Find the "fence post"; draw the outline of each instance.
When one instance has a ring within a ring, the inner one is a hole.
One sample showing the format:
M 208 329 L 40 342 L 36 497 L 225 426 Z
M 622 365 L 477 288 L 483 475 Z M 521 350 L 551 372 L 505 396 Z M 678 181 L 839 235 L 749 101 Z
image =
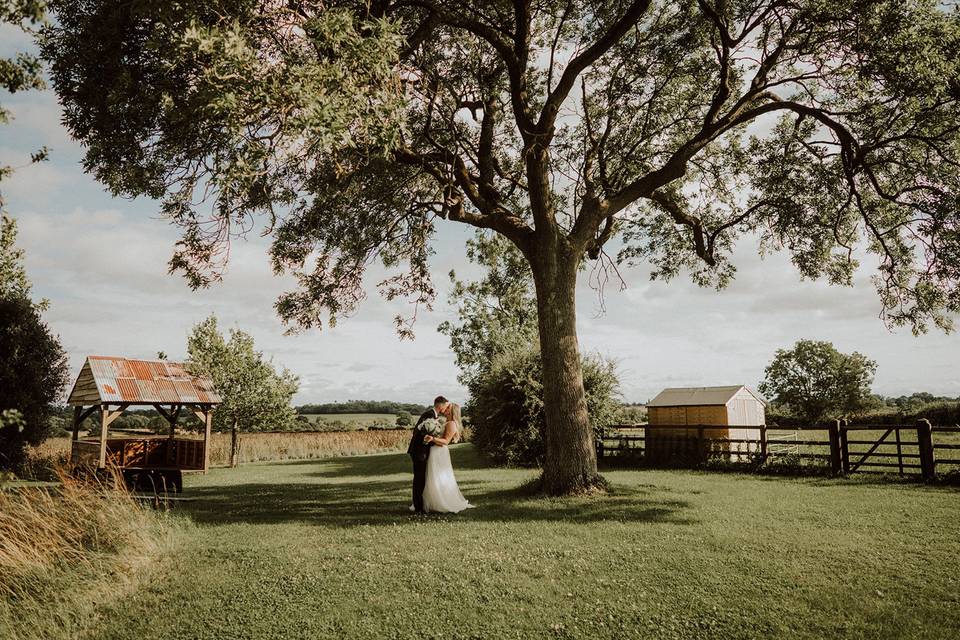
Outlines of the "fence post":
M 842 461 L 843 459 L 841 448 L 840 429 L 840 421 L 837 420 L 829 424 L 828 429 L 830 448 L 831 472 L 835 475 L 840 475 L 843 471 Z
M 842 465 L 843 473 L 847 476 L 850 472 L 850 464 L 849 437 L 849 433 L 847 429 L 848 423 L 846 419 L 839 420 L 839 427 L 842 458 Z
M 901 439 L 900 428 L 899 426 L 895 428 L 896 437 L 897 453 L 899 471 L 899 475 L 903 475 L 904 472 L 903 463 L 902 444 Z
M 763 464 L 767 461 L 768 451 L 767 428 L 766 425 L 760 425 L 760 463 Z
M 929 481 L 935 477 L 935 460 L 932 439 L 932 426 L 928 419 L 922 419 L 917 422 L 917 438 L 921 467 L 922 478 Z

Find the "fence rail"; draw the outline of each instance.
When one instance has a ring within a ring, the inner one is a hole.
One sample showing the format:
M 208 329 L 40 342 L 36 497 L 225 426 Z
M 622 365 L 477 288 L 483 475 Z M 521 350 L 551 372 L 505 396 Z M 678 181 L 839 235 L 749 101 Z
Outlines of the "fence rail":
M 719 426 L 713 425 L 615 425 L 608 428 L 597 443 L 598 457 L 603 460 L 617 459 L 638 464 L 683 466 L 698 465 L 716 457 L 733 462 L 750 462 L 760 464 L 786 456 L 794 456 L 797 460 L 823 463 L 835 475 L 863 472 L 889 473 L 893 470 L 902 475 L 919 475 L 925 479 L 933 479 L 939 468 L 960 467 L 960 432 L 960 426 L 932 425 L 926 419 L 911 425 L 848 425 L 843 420 L 827 425 L 808 425 L 792 427 L 780 427 L 776 425 Z M 745 430 L 753 437 L 729 437 L 721 434 L 728 429 Z

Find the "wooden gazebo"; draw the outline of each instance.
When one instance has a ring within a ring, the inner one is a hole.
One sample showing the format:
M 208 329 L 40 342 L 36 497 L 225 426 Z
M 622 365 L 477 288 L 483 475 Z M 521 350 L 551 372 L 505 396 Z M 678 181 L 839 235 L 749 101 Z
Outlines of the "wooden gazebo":
M 178 485 L 181 471 L 207 471 L 209 464 L 209 444 L 213 409 L 222 402 L 209 378 L 191 375 L 183 364 L 157 360 L 138 360 L 116 357 L 88 356 L 68 397 L 68 404 L 75 407 L 72 432 L 71 461 L 102 469 L 110 462 L 126 472 L 147 470 L 175 472 Z M 109 425 L 128 408 L 135 406 L 152 406 L 170 423 L 169 436 L 141 436 L 108 438 Z M 176 434 L 177 422 L 183 410 L 192 411 L 204 424 L 204 439 Z M 79 438 L 80 423 L 96 412 L 99 416 L 99 437 Z

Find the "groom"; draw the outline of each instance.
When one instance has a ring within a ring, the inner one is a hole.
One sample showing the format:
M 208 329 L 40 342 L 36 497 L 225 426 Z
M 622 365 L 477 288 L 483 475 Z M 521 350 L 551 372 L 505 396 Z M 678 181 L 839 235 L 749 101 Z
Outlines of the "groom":
M 423 493 L 426 482 L 426 474 L 427 462 L 432 445 L 424 442 L 424 434 L 418 430 L 419 425 L 426 420 L 436 418 L 447 408 L 449 401 L 441 395 L 434 399 L 433 408 L 423 413 L 419 418 L 414 428 L 408 451 L 413 463 L 413 501 L 415 513 L 424 514 Z

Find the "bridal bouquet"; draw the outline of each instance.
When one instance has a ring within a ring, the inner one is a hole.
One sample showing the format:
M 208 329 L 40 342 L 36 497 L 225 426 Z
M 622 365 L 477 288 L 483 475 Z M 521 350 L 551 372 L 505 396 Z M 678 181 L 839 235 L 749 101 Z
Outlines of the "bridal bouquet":
M 431 418 L 420 423 L 417 428 L 423 435 L 440 436 L 445 432 L 445 419 L 439 418 Z

